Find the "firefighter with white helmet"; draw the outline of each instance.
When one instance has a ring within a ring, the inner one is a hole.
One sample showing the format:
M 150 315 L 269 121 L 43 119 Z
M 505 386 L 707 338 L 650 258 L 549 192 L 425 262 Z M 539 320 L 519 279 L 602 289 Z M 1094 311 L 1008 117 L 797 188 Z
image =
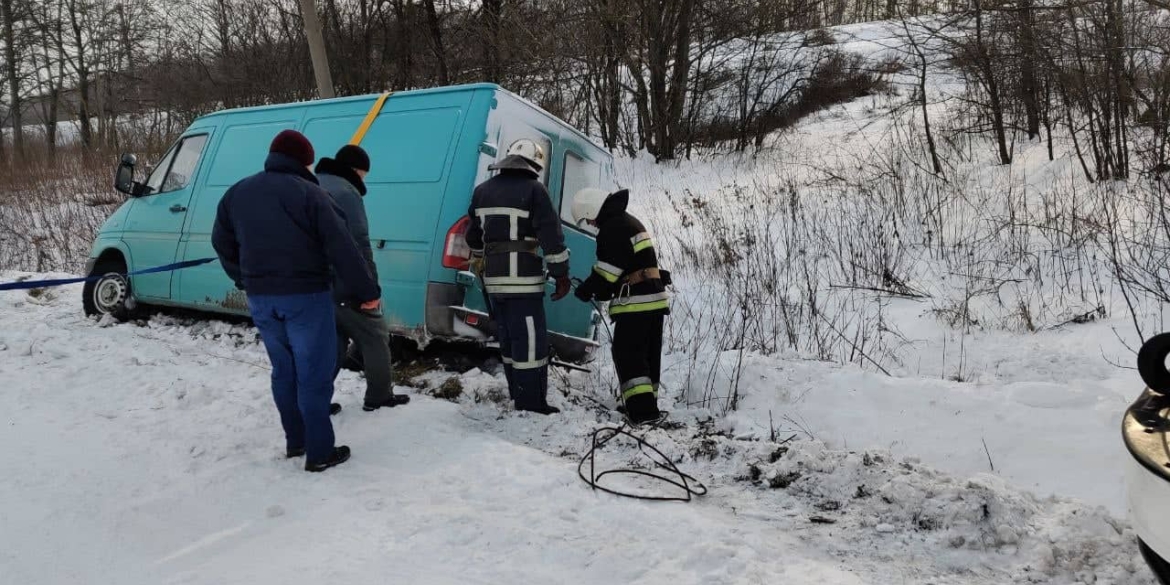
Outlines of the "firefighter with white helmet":
M 517 409 L 546 414 L 560 412 L 547 403 L 548 338 L 544 306 L 545 285 L 549 276 L 555 278 L 556 286 L 552 299 L 557 301 L 567 296 L 571 287 L 568 275 L 569 251 L 565 244 L 559 216 L 539 176 L 547 161 L 545 151 L 534 140 L 522 139 L 511 144 L 504 158 L 488 168 L 499 173 L 475 188 L 468 214 L 471 222 L 465 238 L 472 251 L 472 268 L 479 275 L 487 293 L 511 397 Z
M 574 196 L 572 207 L 574 218 L 578 224 L 584 222 L 597 228 L 597 261 L 589 277 L 576 288 L 575 296 L 584 301 L 609 301 L 609 314 L 614 324 L 612 344 L 612 352 L 620 383 L 620 395 L 627 417 L 635 424 L 655 421 L 661 417 L 657 402 L 660 379 L 662 337 L 665 316 L 669 313 L 669 272 L 660 269 L 652 238 L 642 223 L 626 211 L 629 199 L 628 189 L 611 193 L 595 188 L 585 188 Z

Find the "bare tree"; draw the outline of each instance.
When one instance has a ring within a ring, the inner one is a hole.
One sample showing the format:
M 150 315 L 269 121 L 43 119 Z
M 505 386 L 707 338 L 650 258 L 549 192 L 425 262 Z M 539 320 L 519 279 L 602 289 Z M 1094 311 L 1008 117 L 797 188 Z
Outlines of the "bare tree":
M 65 81 L 65 60 L 59 52 L 63 29 L 62 9 L 63 0 L 54 1 L 32 6 L 31 16 L 38 33 L 34 49 L 30 51 L 32 67 L 39 97 L 40 116 L 43 121 L 46 145 L 51 158 L 55 155 L 57 144 L 57 129 L 59 117 L 61 94 Z
M 926 50 L 919 39 L 923 36 L 930 38 L 937 35 L 937 31 L 932 31 L 918 22 L 913 22 L 913 28 L 909 17 L 902 13 L 900 21 L 904 34 L 904 39 L 914 60 L 917 85 L 915 89 L 915 95 L 922 117 L 924 134 L 933 172 L 937 175 L 942 175 L 944 171 L 938 152 L 937 146 L 929 115 L 929 100 L 927 92 L 927 80 L 932 63 Z M 929 31 L 929 34 L 922 35 L 922 31 Z

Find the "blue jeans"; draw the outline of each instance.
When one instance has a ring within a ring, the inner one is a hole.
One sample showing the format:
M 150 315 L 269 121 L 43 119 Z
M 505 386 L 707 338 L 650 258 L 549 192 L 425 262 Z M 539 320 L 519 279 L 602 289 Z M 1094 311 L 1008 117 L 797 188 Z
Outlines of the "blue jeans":
M 492 313 L 497 327 L 497 337 L 499 344 L 510 396 L 514 400 L 517 410 L 535 410 L 547 407 L 547 367 L 549 346 L 543 296 L 525 296 L 507 297 L 491 296 Z
M 286 446 L 290 449 L 305 449 L 308 462 L 323 462 L 333 453 L 335 438 L 329 413 L 332 394 L 337 341 L 333 302 L 331 292 L 307 294 L 281 295 L 248 295 L 249 308 L 272 364 L 272 391 L 286 437 Z

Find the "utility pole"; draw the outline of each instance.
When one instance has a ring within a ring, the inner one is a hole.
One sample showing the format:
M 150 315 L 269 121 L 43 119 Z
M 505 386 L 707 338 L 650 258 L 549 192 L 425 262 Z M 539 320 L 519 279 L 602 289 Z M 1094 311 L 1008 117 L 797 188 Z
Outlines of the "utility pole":
M 335 95 L 324 42 L 321 24 L 316 11 L 314 0 L 299 0 L 306 36 L 308 41 L 313 68 L 319 92 L 319 97 L 323 99 L 333 98 Z

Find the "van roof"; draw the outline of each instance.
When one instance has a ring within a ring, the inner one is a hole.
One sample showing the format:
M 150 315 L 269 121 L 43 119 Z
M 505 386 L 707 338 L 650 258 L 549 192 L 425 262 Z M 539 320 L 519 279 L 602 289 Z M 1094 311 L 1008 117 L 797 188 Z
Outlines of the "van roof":
M 534 103 L 494 83 L 474 83 L 394 92 L 395 96 L 400 94 L 416 96 L 420 95 L 450 93 L 487 89 L 504 94 L 530 107 L 544 115 L 554 122 L 572 132 L 581 139 L 607 153 L 608 151 L 591 138 L 571 125 L 550 113 Z M 198 121 L 229 114 L 263 111 L 269 111 L 306 106 L 310 101 L 298 102 L 226 109 L 203 115 L 195 120 Z M 317 100 L 311 100 L 312 104 L 333 104 L 367 100 L 381 94 L 365 94 L 361 95 Z
M 591 138 L 573 126 L 542 108 L 538 105 L 523 97 L 504 88 L 496 86 L 498 92 L 506 95 L 532 108 L 577 135 L 579 138 L 596 147 L 607 154 L 609 154 L 608 150 Z
M 310 103 L 315 104 L 335 104 L 366 100 L 381 94 L 364 94 L 362 95 L 277 104 L 236 108 L 222 110 L 203 115 L 197 119 L 200 120 L 228 114 L 263 111 L 269 111 L 289 108 L 302 107 Z M 501 90 L 500 86 L 490 83 L 468 84 L 402 91 L 393 94 L 414 95 L 436 94 L 461 92 L 479 89 Z

